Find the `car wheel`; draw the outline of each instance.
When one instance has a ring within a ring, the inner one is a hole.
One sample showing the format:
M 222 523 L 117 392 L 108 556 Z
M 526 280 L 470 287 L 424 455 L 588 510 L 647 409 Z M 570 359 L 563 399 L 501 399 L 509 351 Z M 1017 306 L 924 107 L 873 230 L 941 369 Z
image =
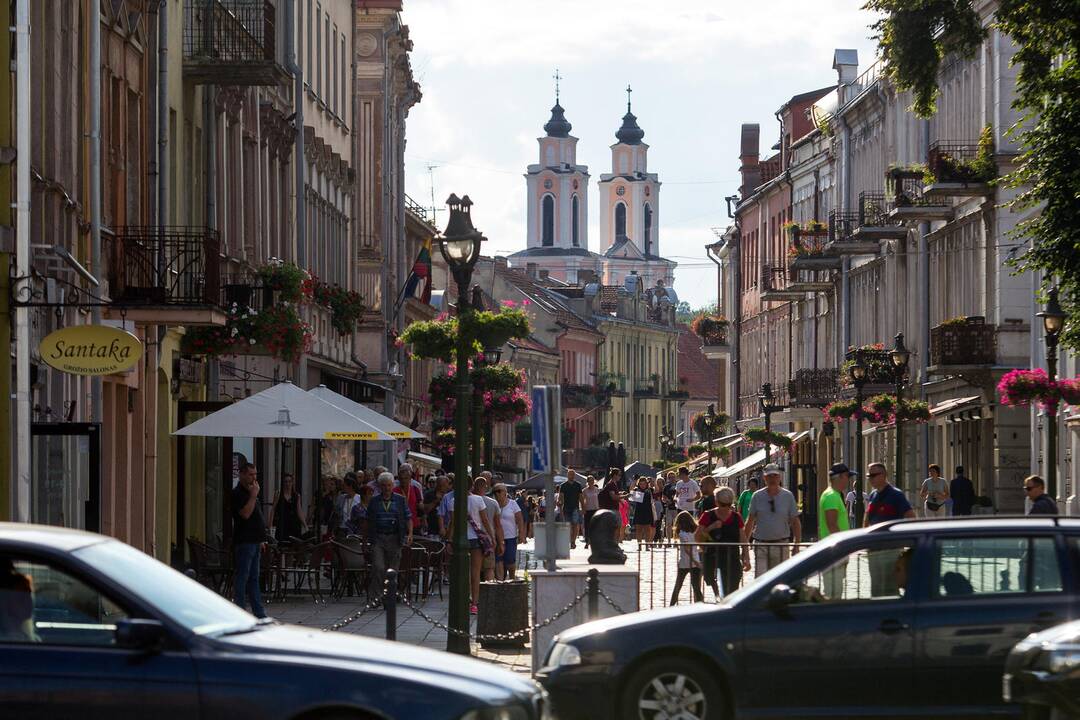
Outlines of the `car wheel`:
M 706 670 L 689 660 L 680 658 L 650 660 L 631 675 L 624 688 L 621 717 L 637 720 L 715 720 L 722 717 L 724 711 L 721 692 L 717 684 Z

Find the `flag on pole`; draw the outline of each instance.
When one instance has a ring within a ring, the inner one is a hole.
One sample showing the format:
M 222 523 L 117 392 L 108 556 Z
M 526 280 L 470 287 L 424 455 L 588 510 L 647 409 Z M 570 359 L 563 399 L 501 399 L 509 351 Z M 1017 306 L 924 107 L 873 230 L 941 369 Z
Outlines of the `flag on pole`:
M 431 239 L 429 238 L 423 244 L 413 265 L 412 270 L 405 284 L 402 295 L 401 302 L 408 297 L 416 297 L 417 288 L 422 286 L 419 298 L 423 303 L 430 303 L 432 287 L 432 274 Z

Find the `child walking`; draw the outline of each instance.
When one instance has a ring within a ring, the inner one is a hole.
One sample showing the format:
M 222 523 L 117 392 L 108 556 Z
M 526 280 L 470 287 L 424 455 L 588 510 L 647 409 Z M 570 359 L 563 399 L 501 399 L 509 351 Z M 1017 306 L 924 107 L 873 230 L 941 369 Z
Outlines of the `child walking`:
M 675 519 L 675 528 L 678 542 L 680 543 L 677 575 L 669 605 L 676 605 L 685 576 L 690 575 L 690 585 L 694 602 L 704 602 L 703 593 L 701 585 L 701 560 L 699 550 L 696 546 L 694 536 L 698 525 L 689 511 L 680 511 Z

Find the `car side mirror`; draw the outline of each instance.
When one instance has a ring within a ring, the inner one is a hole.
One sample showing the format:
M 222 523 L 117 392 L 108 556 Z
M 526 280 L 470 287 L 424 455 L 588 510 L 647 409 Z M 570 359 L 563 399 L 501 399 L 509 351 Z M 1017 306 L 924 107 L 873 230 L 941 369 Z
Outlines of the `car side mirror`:
M 798 594 L 796 590 L 784 584 L 778 584 L 771 589 L 768 595 L 766 604 L 769 609 L 778 614 L 786 613 L 788 608 L 797 598 Z
M 117 646 L 128 649 L 153 651 L 161 647 L 164 643 L 167 635 L 165 627 L 160 621 L 152 619 L 130 618 L 116 621 L 115 638 Z

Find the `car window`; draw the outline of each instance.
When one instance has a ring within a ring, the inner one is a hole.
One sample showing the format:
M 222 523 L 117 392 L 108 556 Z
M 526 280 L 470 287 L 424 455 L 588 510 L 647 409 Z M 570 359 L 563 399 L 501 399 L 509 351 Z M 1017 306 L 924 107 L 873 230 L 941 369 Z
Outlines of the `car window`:
M 0 555 L 0 641 L 74 646 L 111 646 L 115 644 L 115 622 L 129 616 L 119 605 L 83 581 L 49 564 L 12 555 Z
M 1021 593 L 1061 592 L 1063 587 L 1054 539 L 1049 537 L 991 537 L 987 538 L 945 538 L 936 541 L 936 576 L 931 589 L 939 597 L 970 596 L 988 596 Z
M 853 550 L 842 558 L 792 584 L 799 594 L 796 604 L 829 603 L 893 600 L 906 596 L 913 549 L 912 543 L 897 543 Z

